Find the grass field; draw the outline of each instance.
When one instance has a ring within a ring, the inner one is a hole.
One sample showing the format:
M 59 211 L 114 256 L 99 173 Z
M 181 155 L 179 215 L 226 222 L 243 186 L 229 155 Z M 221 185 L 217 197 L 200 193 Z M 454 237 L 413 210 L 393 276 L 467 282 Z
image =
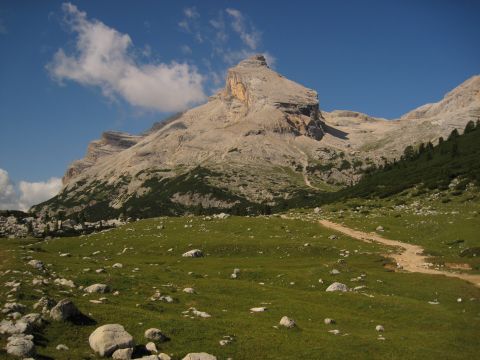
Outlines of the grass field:
M 339 235 L 337 240 L 328 239 L 332 232 L 311 221 L 287 220 L 276 217 L 233 217 L 223 220 L 206 220 L 200 216 L 142 220 L 111 231 L 73 238 L 62 238 L 39 242 L 17 239 L 0 241 L 0 283 L 18 279 L 23 282 L 16 294 L 17 301 L 30 307 L 43 293 L 57 300 L 70 297 L 82 312 L 92 317 L 98 324 L 85 326 L 51 322 L 40 333 L 36 333 L 37 351 L 44 359 L 97 359 L 88 346 L 88 336 L 98 326 L 108 323 L 121 323 L 134 337 L 137 344 L 147 343 L 142 334 L 149 327 L 159 327 L 172 340 L 157 345 L 160 351 L 171 354 L 173 359 L 181 359 L 186 353 L 204 351 L 215 355 L 220 359 L 417 359 L 474 359 L 480 351 L 480 290 L 463 281 L 436 276 L 391 272 L 383 266 L 389 261 L 381 256 L 387 250 L 378 245 L 364 243 Z M 27 265 L 28 257 L 41 260 L 47 265 L 49 278 L 59 277 L 73 280 L 77 287 L 100 283 L 107 284 L 120 295 L 85 294 L 79 289 L 63 288 L 52 284 L 33 288 L 31 279 L 42 274 Z M 365 222 L 343 213 L 343 220 L 352 225 L 369 228 L 378 222 L 386 227 L 386 232 L 393 237 L 400 234 L 400 223 L 386 223 L 380 215 Z M 335 280 L 352 287 L 365 285 L 365 289 L 344 293 L 326 293 L 325 288 Z M 212 315 L 206 319 L 185 317 L 182 312 L 193 306 Z M 275 328 L 283 315 L 294 318 L 298 326 L 293 329 Z M 174 304 L 150 300 L 156 289 L 175 298 Z M 194 248 L 202 249 L 206 256 L 202 258 L 183 258 L 181 253 Z M 234 336 L 234 342 L 220 347 L 219 342 L 225 334 Z M 384 340 L 379 340 L 375 327 L 378 323 L 385 327 Z M 251 314 L 249 308 L 266 305 L 268 311 Z M 89 301 L 104 296 L 108 299 L 104 304 L 94 304 Z M 67 352 L 56 351 L 57 344 L 65 344 L 71 349 Z M 239 279 L 229 279 L 234 268 L 240 268 Z M 336 319 L 337 325 L 325 325 L 323 320 L 328 317 Z M 194 287 L 196 294 L 188 294 L 181 291 L 186 287 Z M 7 287 L 1 291 L 0 300 L 5 304 Z M 111 265 L 122 262 L 124 268 L 114 269 Z M 339 336 L 328 333 L 333 329 L 341 330 Z M 337 276 L 329 273 L 334 268 L 341 272 Z M 71 257 L 60 257 L 59 253 L 70 253 Z M 105 268 L 105 273 L 96 274 L 98 268 Z M 2 348 L 7 340 L 4 335 L 1 339 Z M 8 358 L 5 352 L 0 352 L 0 358 Z M 428 303 L 436 300 L 440 304 L 434 305 Z
M 371 200 L 359 199 L 351 199 L 345 202 L 332 204 L 323 207 L 322 216 L 344 224 L 355 229 L 371 232 L 376 230 L 377 226 L 381 226 L 385 229 L 381 234 L 388 238 L 420 245 L 425 248 L 425 253 L 432 256 L 431 262 L 442 265 L 452 263 L 467 264 L 473 273 L 480 273 L 480 206 L 478 188 L 459 194 L 452 190 L 415 196 L 415 190 L 404 192 L 402 196 L 396 196 L 392 198 Z

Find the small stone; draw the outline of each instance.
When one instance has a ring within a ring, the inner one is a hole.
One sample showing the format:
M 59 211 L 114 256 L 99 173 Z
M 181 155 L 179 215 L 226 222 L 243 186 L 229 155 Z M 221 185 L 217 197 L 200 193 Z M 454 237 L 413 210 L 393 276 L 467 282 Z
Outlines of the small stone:
M 279 325 L 289 328 L 292 328 L 296 326 L 296 324 L 294 320 L 289 318 L 290 317 L 284 316 L 280 319 Z
M 38 270 L 43 270 L 44 268 L 44 263 L 42 261 L 33 259 L 28 262 L 28 266 L 29 265 Z
M 333 319 L 329 318 L 325 318 L 324 321 L 324 323 L 328 325 L 330 324 L 334 324 L 337 322 Z
M 68 346 L 67 346 L 63 344 L 60 344 L 56 346 L 56 350 L 61 351 L 67 351 L 69 350 Z
M 348 287 L 344 284 L 338 282 L 334 282 L 334 283 L 327 287 L 326 291 L 329 292 L 336 292 L 338 291 L 343 292 L 347 292 L 348 291 Z
M 198 249 L 195 249 L 188 251 L 183 254 L 182 257 L 194 257 L 192 258 L 202 257 L 204 256 L 202 251 Z
M 183 291 L 184 292 L 190 294 L 194 294 L 195 292 L 196 291 L 192 288 L 186 287 L 188 288 L 184 288 Z
M 249 310 L 252 312 L 264 312 L 268 309 L 265 307 L 254 307 Z
M 84 291 L 88 293 L 106 293 L 110 291 L 110 289 L 108 285 L 104 284 L 94 284 L 85 288 Z
M 203 353 L 190 353 L 185 356 L 182 360 L 216 360 L 218 359 L 214 356 L 210 354 L 202 352 Z
M 160 329 L 156 328 L 150 328 L 145 331 L 144 335 L 146 339 L 155 341 L 162 342 L 168 340 L 168 337 L 164 335 Z
M 376 331 L 378 332 L 382 332 L 384 331 L 384 327 L 381 325 L 377 325 L 375 328 Z
M 133 352 L 133 348 L 126 348 L 122 349 L 118 349 L 114 351 L 112 355 L 112 359 L 117 360 L 130 360 L 132 356 Z
M 145 346 L 146 349 L 151 352 L 158 353 L 158 351 L 155 343 L 153 342 L 148 342 Z

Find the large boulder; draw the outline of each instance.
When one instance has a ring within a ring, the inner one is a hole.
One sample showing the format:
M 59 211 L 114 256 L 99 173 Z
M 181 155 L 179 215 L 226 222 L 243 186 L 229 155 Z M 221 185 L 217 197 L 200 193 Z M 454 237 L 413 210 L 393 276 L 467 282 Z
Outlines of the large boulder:
M 89 337 L 89 344 L 92 349 L 101 356 L 111 356 L 116 350 L 121 349 L 132 348 L 134 344 L 133 337 L 126 331 L 122 325 L 116 324 L 107 324 L 97 328 Z
M 13 356 L 21 358 L 26 358 L 35 355 L 35 347 L 33 341 L 32 342 L 33 336 L 13 336 L 9 338 L 8 337 L 8 341 L 5 349 L 6 349 L 7 353 Z
M 76 316 L 80 315 L 80 312 L 72 301 L 68 299 L 62 299 L 52 308 L 50 312 L 50 316 L 53 320 L 60 321 L 65 321 L 71 319 Z
M 106 293 L 110 291 L 110 289 L 108 285 L 104 284 L 94 284 L 85 288 L 84 291 L 88 293 Z
M 339 292 L 337 291 L 343 292 L 347 292 L 349 289 L 347 285 L 337 282 L 335 282 L 328 286 L 326 290 L 328 292 Z
M 214 356 L 210 354 L 202 352 L 203 353 L 190 353 L 185 356 L 182 360 L 214 360 L 218 359 Z

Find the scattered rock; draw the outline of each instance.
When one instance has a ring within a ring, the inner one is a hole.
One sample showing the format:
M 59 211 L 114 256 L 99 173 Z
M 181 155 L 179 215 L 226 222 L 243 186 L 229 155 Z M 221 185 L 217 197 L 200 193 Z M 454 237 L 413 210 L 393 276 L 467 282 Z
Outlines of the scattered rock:
M 296 324 L 294 320 L 289 318 L 290 317 L 284 316 L 283 316 L 280 321 L 279 323 L 280 325 L 288 328 L 292 328 L 296 326 Z
M 67 351 L 69 350 L 68 346 L 67 346 L 63 344 L 60 344 L 56 346 L 56 350 L 61 351 Z
M 168 337 L 164 335 L 160 329 L 156 328 L 150 328 L 145 331 L 144 335 L 146 339 L 161 342 L 163 342 L 168 340 Z
M 183 291 L 183 292 L 191 294 L 194 294 L 195 292 L 196 291 L 192 288 L 186 287 L 188 288 L 184 288 Z
M 346 292 L 349 290 L 347 286 L 344 284 L 338 282 L 334 282 L 334 283 L 327 287 L 326 291 L 329 292 L 334 292 L 338 291 L 342 292 Z
M 197 310 L 196 308 L 192 307 L 187 310 L 181 313 L 185 314 L 185 315 L 190 313 L 196 316 L 204 318 L 208 318 L 212 316 L 211 315 L 205 312 Z
M 63 278 L 58 278 L 54 280 L 54 282 L 56 285 L 68 287 L 73 288 L 75 288 L 75 285 L 73 281 L 72 280 L 68 280 Z
M 44 270 L 44 263 L 42 261 L 33 259 L 28 262 L 28 266 L 29 265 L 38 270 Z
M 132 357 L 133 352 L 133 348 L 125 348 L 121 349 L 118 349 L 114 351 L 112 355 L 112 359 L 117 360 L 130 360 Z
M 2 320 L 0 323 L 0 334 L 6 334 L 10 335 L 19 334 L 23 334 L 27 332 L 28 328 L 28 324 L 20 321 L 15 323 L 13 321 L 9 320 Z
M 72 301 L 68 299 L 62 299 L 52 308 L 50 312 L 50 316 L 53 320 L 60 321 L 65 321 L 70 319 L 80 314 L 80 312 Z
M 230 277 L 233 279 L 235 279 L 239 276 L 240 272 L 240 269 L 236 268 L 233 271 L 233 272 Z
M 158 351 L 155 343 L 153 342 L 148 342 L 145 346 L 146 349 L 151 352 L 158 353 Z
M 331 324 L 336 324 L 336 321 L 333 319 L 329 318 L 325 318 L 324 321 L 324 323 L 328 325 Z
M 218 359 L 214 356 L 210 354 L 202 352 L 203 353 L 190 353 L 185 356 L 182 360 L 216 360 Z
M 7 353 L 13 356 L 24 358 L 29 357 L 35 355 L 35 347 L 33 341 L 33 336 L 13 336 L 8 338 L 8 343 L 7 341 L 6 349 Z
M 123 268 L 123 265 L 120 263 L 116 263 L 112 265 L 112 268 Z
M 194 258 L 198 257 L 202 257 L 204 256 L 202 251 L 198 249 L 194 249 L 189 251 L 188 251 L 183 254 L 182 257 L 194 257 Z
M 252 312 L 264 312 L 268 309 L 265 307 L 254 307 L 249 310 Z
M 377 226 L 376 231 L 379 232 L 383 232 L 384 230 L 383 226 L 379 226 L 381 225 Z
M 89 344 L 92 349 L 101 356 L 110 356 L 117 350 L 130 348 L 134 345 L 133 338 L 124 328 L 124 327 L 118 324 L 107 324 L 97 328 L 89 337 Z
M 85 288 L 84 291 L 88 293 L 106 293 L 110 291 L 110 289 L 108 285 L 104 284 L 94 284 Z
M 375 328 L 376 331 L 378 332 L 382 332 L 384 331 L 384 327 L 381 325 L 377 325 Z
M 338 236 L 334 234 L 333 234 L 328 237 L 330 240 L 334 240 L 338 239 Z

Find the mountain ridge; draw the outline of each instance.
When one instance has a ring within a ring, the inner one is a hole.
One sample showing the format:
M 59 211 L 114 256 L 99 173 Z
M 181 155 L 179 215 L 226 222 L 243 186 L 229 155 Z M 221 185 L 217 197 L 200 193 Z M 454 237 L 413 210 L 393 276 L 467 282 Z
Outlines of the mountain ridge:
M 102 202 L 110 208 L 121 211 L 132 198 L 155 198 L 153 183 L 167 182 L 201 167 L 216 175 L 204 179 L 212 188 L 222 189 L 241 203 L 274 206 L 286 199 L 291 199 L 301 193 L 325 191 L 358 181 L 367 166 L 400 156 L 405 146 L 421 142 L 433 141 L 450 133 L 453 128 L 460 128 L 480 114 L 480 77 L 472 77 L 450 92 L 440 101 L 413 110 L 397 120 L 387 120 L 348 110 L 325 112 L 320 109 L 317 92 L 285 78 L 269 68 L 263 56 L 257 55 L 243 61 L 228 71 L 224 88 L 209 98 L 207 103 L 173 116 L 164 123 L 157 124 L 140 136 L 108 131 L 100 139 L 91 143 L 84 159 L 74 162 L 67 170 L 62 191 L 56 198 L 54 207 L 40 204 L 33 209 L 53 214 L 60 210 L 75 213 Z M 193 188 L 188 191 L 169 194 L 168 201 L 173 203 L 221 204 L 208 194 L 200 194 Z M 108 187 L 107 194 L 99 190 Z

